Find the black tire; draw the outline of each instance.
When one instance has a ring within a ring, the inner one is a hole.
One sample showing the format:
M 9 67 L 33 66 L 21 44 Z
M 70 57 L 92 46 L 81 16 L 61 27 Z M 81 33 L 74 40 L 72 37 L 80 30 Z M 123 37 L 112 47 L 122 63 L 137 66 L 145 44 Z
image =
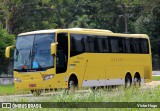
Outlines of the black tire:
M 42 90 L 31 90 L 31 93 L 35 96 L 40 96 L 42 92 Z
M 68 88 L 70 91 L 74 91 L 77 87 L 78 85 L 78 81 L 75 81 L 77 80 L 73 77 L 71 77 L 68 82 Z
M 141 86 L 141 82 L 140 78 L 136 77 L 134 79 L 134 86 L 136 87 L 140 87 Z
M 125 78 L 125 87 L 126 89 L 130 87 L 131 87 L 131 82 L 132 84 L 131 78 L 128 74 Z

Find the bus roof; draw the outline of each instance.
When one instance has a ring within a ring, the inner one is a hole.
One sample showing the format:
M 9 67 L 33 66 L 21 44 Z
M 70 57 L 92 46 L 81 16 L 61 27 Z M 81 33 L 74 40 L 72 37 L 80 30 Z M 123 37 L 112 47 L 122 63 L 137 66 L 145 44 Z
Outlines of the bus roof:
M 113 33 L 113 32 L 109 30 L 97 29 L 93 29 L 79 28 L 71 28 L 67 29 L 54 29 L 42 30 L 27 32 L 19 34 L 19 36 L 24 35 L 38 34 L 49 33 L 60 32 L 64 32 L 62 31 L 67 32 L 69 31 L 70 32 L 74 31 L 77 32 L 94 32 L 92 31 L 97 32 L 102 32 L 109 33 Z
M 78 28 L 69 28 L 67 29 L 54 29 L 42 30 L 27 32 L 19 34 L 18 36 L 26 35 L 39 34 L 51 33 L 60 32 L 66 32 L 75 33 L 84 34 L 88 34 L 95 35 L 93 34 L 97 35 L 101 35 L 106 36 L 104 35 L 110 36 L 121 37 L 125 37 L 140 38 L 147 38 L 149 37 L 145 34 L 131 34 L 117 33 L 113 33 L 113 32 L 109 30 L 99 29 L 94 29 Z
M 21 32 L 18 36 L 26 35 L 39 34 L 48 33 L 52 33 L 56 32 L 56 29 L 51 29 L 47 30 L 41 30 L 28 32 L 22 33 Z

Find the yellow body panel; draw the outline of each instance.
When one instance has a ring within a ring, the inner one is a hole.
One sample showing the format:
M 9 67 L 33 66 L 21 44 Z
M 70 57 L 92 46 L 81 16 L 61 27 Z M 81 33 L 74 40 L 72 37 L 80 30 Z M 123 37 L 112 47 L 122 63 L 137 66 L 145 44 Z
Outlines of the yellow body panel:
M 16 78 L 20 78 L 22 82 L 18 82 L 14 81 L 16 89 L 30 89 L 28 90 L 36 89 L 40 89 L 61 88 L 68 88 L 68 81 L 71 74 L 75 74 L 77 76 L 78 82 L 78 87 L 82 87 L 85 86 L 85 81 L 94 81 L 93 84 L 94 87 L 94 82 L 102 84 L 104 84 L 109 80 L 114 80 L 118 79 L 123 81 L 125 77 L 125 75 L 129 72 L 131 75 L 133 79 L 136 72 L 138 72 L 145 82 L 150 82 L 152 79 L 152 65 L 151 56 L 151 52 L 150 50 L 149 54 L 128 54 L 118 53 L 120 54 L 114 53 L 84 53 L 77 55 L 73 57 L 68 56 L 68 60 L 67 71 L 64 73 L 59 74 L 55 74 L 55 68 L 52 68 L 42 72 L 33 72 L 19 73 L 15 71 L 14 72 L 14 77 Z M 97 30 L 87 29 L 55 29 L 57 30 L 42 31 L 38 31 L 19 34 L 22 35 L 41 33 L 49 33 L 53 32 L 55 33 L 64 32 L 81 34 L 102 35 L 110 36 L 125 37 L 146 38 L 148 39 L 147 35 L 137 34 L 123 34 L 113 33 L 110 31 L 101 30 L 95 29 Z M 54 77 L 48 80 L 44 81 L 42 77 L 44 75 L 48 75 L 50 74 L 54 74 Z M 36 87 L 29 87 L 29 84 L 36 84 Z M 150 48 L 150 43 L 149 45 L 149 50 Z M 70 38 L 69 36 L 69 40 L 70 42 Z M 68 50 L 70 53 L 70 49 Z M 69 47 L 70 48 L 70 44 Z

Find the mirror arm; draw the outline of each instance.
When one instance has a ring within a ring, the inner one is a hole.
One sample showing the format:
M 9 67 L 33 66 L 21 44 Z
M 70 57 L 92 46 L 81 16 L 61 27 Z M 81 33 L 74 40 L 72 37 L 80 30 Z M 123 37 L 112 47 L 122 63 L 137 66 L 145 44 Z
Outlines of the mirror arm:
M 6 58 L 10 58 L 10 52 L 11 48 L 15 47 L 13 44 L 12 46 L 8 46 L 6 49 L 5 54 Z

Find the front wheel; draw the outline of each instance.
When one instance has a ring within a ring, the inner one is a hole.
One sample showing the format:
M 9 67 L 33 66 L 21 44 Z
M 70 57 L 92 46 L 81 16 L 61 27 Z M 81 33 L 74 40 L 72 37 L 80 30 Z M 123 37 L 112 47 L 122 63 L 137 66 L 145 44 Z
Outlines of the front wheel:
M 71 77 L 69 80 L 68 85 L 68 89 L 71 91 L 73 91 L 77 88 L 78 84 L 78 83 L 75 78 Z

